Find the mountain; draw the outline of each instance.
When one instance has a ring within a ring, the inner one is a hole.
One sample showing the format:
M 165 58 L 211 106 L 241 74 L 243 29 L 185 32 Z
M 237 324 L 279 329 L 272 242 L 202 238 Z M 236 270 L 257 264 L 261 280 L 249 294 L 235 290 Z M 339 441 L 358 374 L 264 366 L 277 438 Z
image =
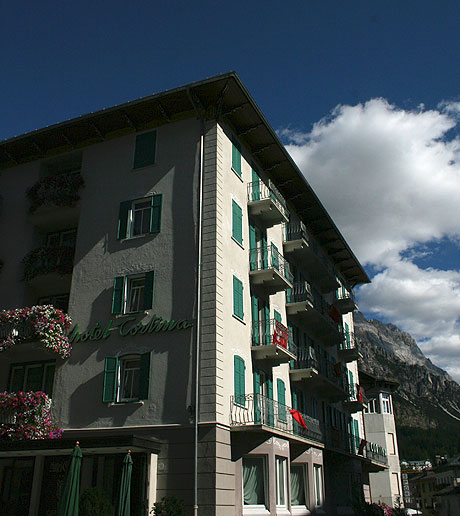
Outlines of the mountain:
M 449 375 L 426 358 L 411 335 L 401 331 L 394 324 L 386 324 L 374 319 L 368 320 L 358 311 L 354 313 L 355 334 L 358 347 L 363 357 L 359 364 L 360 368 L 371 374 L 396 380 L 400 385 L 393 397 L 396 422 L 398 432 L 399 452 L 400 457 L 411 460 L 433 457 L 438 454 L 452 455 L 460 451 L 460 386 Z

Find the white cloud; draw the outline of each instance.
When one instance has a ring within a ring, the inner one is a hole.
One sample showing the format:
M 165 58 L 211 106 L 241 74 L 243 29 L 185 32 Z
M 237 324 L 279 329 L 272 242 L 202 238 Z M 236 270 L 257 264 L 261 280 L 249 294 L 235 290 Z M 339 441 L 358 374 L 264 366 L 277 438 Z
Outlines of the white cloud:
M 458 379 L 460 375 L 453 367 L 452 358 L 460 353 L 460 328 L 457 321 L 460 315 L 460 275 L 457 271 L 425 270 L 419 268 L 412 261 L 417 255 L 411 248 L 446 238 L 457 242 L 460 238 L 460 139 L 454 135 L 460 120 L 460 103 L 441 103 L 436 110 L 425 110 L 423 106 L 414 111 L 406 111 L 393 106 L 383 99 L 374 99 L 356 106 L 339 106 L 327 117 L 317 123 L 309 134 L 285 129 L 280 134 L 288 143 L 288 149 L 362 263 L 372 265 L 379 271 L 372 284 L 361 288 L 359 297 L 361 310 L 387 319 L 414 336 L 428 356 L 438 365 L 447 369 Z

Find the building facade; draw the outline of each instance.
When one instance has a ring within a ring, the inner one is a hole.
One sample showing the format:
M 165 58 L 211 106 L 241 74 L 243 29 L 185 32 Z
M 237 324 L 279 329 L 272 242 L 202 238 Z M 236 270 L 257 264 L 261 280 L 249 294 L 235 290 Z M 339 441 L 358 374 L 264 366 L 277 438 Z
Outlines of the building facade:
M 0 143 L 1 235 L 0 307 L 2 311 L 0 389 L 7 393 L 44 392 L 53 403 L 39 406 L 65 430 L 61 439 L 10 439 L 6 435 L 22 424 L 21 415 L 3 406 L 1 423 L 5 437 L 0 443 L 0 514 L 37 516 L 54 515 L 73 446 L 78 439 L 83 453 L 81 488 L 101 489 L 115 507 L 123 456 L 129 448 L 133 455 L 132 515 L 143 516 L 165 495 L 176 495 L 199 515 L 351 514 L 354 497 L 369 496 L 369 473 L 387 468 L 386 447 L 365 439 L 362 413 L 364 398 L 359 383 L 353 328 L 353 286 L 370 281 L 340 233 L 235 73 L 226 74 L 79 118 Z M 67 338 L 73 349 L 67 349 L 62 311 L 73 319 Z

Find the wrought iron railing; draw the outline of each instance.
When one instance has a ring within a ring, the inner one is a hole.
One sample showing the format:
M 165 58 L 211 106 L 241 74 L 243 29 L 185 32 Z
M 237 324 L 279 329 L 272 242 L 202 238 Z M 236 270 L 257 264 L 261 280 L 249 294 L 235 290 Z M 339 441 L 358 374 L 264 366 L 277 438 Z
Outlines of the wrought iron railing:
M 347 299 L 351 299 L 356 305 L 356 300 L 354 292 L 352 289 L 348 290 L 343 285 L 338 289 L 336 291 L 335 296 L 337 300 Z
M 323 356 L 317 356 L 315 349 L 311 347 L 299 346 L 297 353 L 297 360 L 291 362 L 291 370 L 314 368 L 323 376 L 333 383 L 338 387 L 348 393 L 348 383 L 346 369 L 342 366 L 340 362 L 335 363 L 335 362 Z
M 69 274 L 73 271 L 73 261 L 76 248 L 68 246 L 52 247 L 43 246 L 35 249 L 28 253 L 23 259 L 24 267 L 24 280 L 30 280 L 39 275 L 55 272 L 62 275 Z
M 343 335 L 343 339 L 338 345 L 338 350 L 346 350 L 355 349 L 356 347 L 356 341 L 354 333 L 346 330 L 344 330 Z
M 231 426 L 240 426 L 263 425 L 287 433 L 318 442 L 323 442 L 323 431 L 320 422 L 316 419 L 296 411 L 291 412 L 292 408 L 260 394 L 249 394 L 244 396 L 231 396 L 230 402 L 231 416 Z M 305 424 L 306 428 L 293 417 L 299 417 L 296 413 L 300 414 L 300 418 Z
M 288 217 L 288 211 L 285 199 L 283 197 L 278 190 L 270 180 L 268 185 L 260 180 L 254 182 L 248 183 L 248 201 L 250 202 L 259 201 L 267 199 L 271 199 L 277 207 L 280 212 L 286 217 Z
M 277 320 L 271 319 L 272 320 L 255 321 L 252 325 L 252 346 L 275 345 L 281 346 L 290 351 L 292 354 L 297 355 L 297 347 L 294 342 L 290 330 Z
M 316 240 L 308 230 L 303 222 L 299 222 L 286 224 L 285 233 L 286 241 L 305 240 L 330 274 L 334 276 L 336 275 L 336 270 L 332 262 L 326 253 L 322 249 Z
M 269 246 L 262 246 L 249 250 L 250 268 L 251 271 L 262 270 L 275 269 L 281 274 L 290 282 L 292 282 L 292 275 L 289 263 L 284 258 L 279 252 L 277 248 L 273 244 Z

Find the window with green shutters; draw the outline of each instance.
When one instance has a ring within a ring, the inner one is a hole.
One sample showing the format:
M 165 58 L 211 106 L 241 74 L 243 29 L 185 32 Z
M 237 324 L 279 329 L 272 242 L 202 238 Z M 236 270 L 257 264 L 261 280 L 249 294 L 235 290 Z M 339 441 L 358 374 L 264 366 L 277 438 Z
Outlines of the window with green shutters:
M 243 243 L 242 218 L 242 210 L 240 206 L 232 199 L 232 236 L 241 246 Z
M 232 168 L 237 174 L 237 175 L 241 177 L 242 173 L 241 162 L 242 162 L 241 158 L 241 154 L 238 148 L 232 142 Z
M 112 314 L 117 315 L 117 314 L 136 313 L 153 308 L 154 294 L 154 271 L 149 271 L 142 274 L 129 276 L 120 276 L 115 278 L 114 282 L 112 304 Z
M 233 276 L 233 314 L 238 318 L 242 320 L 244 319 L 243 300 L 243 283 L 235 276 Z
M 104 367 L 103 402 L 110 403 L 123 403 L 149 399 L 150 361 L 150 352 L 138 355 L 127 355 L 119 357 L 106 357 Z
M 118 228 L 117 237 L 119 240 L 132 238 L 143 235 L 159 233 L 161 229 L 162 194 L 157 194 L 144 198 L 120 202 L 119 213 Z
M 156 150 L 156 131 L 150 131 L 137 135 L 135 144 L 134 161 L 133 168 L 135 169 L 155 164 Z
M 234 401 L 236 404 L 244 406 L 245 404 L 245 363 L 243 359 L 239 356 L 235 355 L 234 358 Z

